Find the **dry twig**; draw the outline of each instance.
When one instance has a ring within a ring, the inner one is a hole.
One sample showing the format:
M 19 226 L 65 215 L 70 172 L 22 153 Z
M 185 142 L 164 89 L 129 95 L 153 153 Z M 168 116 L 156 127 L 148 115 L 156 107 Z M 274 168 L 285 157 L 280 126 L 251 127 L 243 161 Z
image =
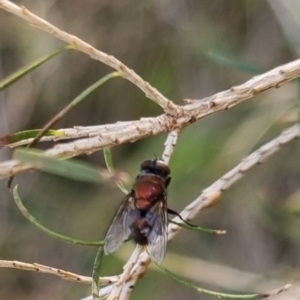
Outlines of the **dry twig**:
M 254 78 L 241 85 L 231 89 L 214 95 L 205 99 L 183 107 L 187 114 L 179 118 L 175 118 L 167 114 L 152 118 L 143 118 L 138 121 L 126 122 L 100 126 L 96 127 L 67 129 L 65 131 L 67 138 L 76 138 L 88 135 L 93 137 L 83 138 L 69 143 L 59 144 L 45 152 L 46 156 L 67 157 L 72 157 L 84 154 L 89 154 L 107 147 L 118 145 L 161 133 L 179 130 L 197 120 L 222 109 L 227 109 L 269 88 L 278 86 L 283 83 L 296 78 L 300 73 L 300 59 L 288 64 L 281 66 Z M 6 162 L 0 163 L 0 179 L 18 174 L 18 173 L 30 170 L 30 166 L 22 164 L 16 160 L 12 160 Z
M 0 268 L 12 268 L 42 273 L 54 275 L 66 280 L 80 282 L 80 283 L 91 284 L 92 282 L 92 278 L 90 277 L 80 275 L 67 271 L 60 269 L 59 269 L 36 263 L 31 263 L 33 264 L 16 261 L 0 260 Z M 109 284 L 117 282 L 119 280 L 119 276 L 112 276 L 108 277 L 101 277 L 99 281 L 99 284 Z
M 32 13 L 23 6 L 19 6 L 7 0 L 0 0 L 0 8 L 1 8 L 25 20 L 31 25 L 49 33 L 59 39 L 73 46 L 78 50 L 89 55 L 92 58 L 98 60 L 120 72 L 122 76 L 130 81 L 141 89 L 145 94 L 149 98 L 162 107 L 166 113 L 174 116 L 178 115 L 181 109 L 176 105 L 161 94 L 157 89 L 153 88 L 150 84 L 145 81 L 131 69 L 129 68 L 120 61 L 114 57 L 94 48 L 94 47 L 73 35 L 69 34 Z

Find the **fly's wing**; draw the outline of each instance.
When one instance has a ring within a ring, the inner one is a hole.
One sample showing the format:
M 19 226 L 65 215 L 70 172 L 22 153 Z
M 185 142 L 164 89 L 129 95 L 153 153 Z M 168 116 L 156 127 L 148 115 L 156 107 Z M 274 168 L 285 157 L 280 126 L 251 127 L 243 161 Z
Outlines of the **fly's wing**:
M 134 199 L 132 193 L 129 193 L 123 201 L 119 208 L 117 212 L 107 233 L 106 237 L 104 241 L 104 249 L 105 255 L 114 252 L 123 242 L 125 240 L 130 236 L 130 228 L 131 224 L 135 221 L 135 219 L 139 217 L 139 212 L 136 208 L 134 204 Z
M 161 262 L 165 256 L 167 245 L 167 241 L 168 237 L 167 234 L 167 217 L 166 196 L 164 201 L 158 201 L 151 209 L 146 216 L 147 223 L 151 226 L 151 230 L 148 236 L 148 248 L 151 255 L 157 262 Z

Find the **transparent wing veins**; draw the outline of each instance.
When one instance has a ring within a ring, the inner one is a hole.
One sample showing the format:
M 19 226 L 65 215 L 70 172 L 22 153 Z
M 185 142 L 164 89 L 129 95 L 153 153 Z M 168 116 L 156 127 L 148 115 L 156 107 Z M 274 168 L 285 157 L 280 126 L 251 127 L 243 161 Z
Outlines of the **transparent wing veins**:
M 162 202 L 163 201 L 159 201 L 152 209 L 156 209 L 157 213 L 153 214 L 155 216 L 153 219 L 152 229 L 148 237 L 148 247 L 150 255 L 158 262 L 161 262 L 165 256 L 167 245 L 168 236 L 167 235 L 167 214 L 166 201 Z
M 120 246 L 130 235 L 130 227 L 132 223 L 135 219 L 138 212 L 137 211 L 134 205 L 133 199 L 131 193 L 126 196 L 119 208 L 117 212 L 107 233 L 106 237 L 104 241 L 104 250 L 105 254 L 111 253 L 117 250 Z

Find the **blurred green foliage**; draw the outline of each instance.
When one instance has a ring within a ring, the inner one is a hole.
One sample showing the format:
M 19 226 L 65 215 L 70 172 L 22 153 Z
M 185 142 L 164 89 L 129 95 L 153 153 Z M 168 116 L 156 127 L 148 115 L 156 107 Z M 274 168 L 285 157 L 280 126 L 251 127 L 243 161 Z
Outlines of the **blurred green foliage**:
M 299 57 L 299 10 L 295 1 L 286 6 L 279 1 L 243 0 L 133 1 L 127 0 L 105 1 L 61 1 L 39 1 L 25 0 L 18 2 L 62 29 L 78 36 L 97 48 L 115 56 L 139 74 L 169 98 L 181 105 L 184 98 L 202 98 L 244 82 L 260 70 L 267 70 Z M 219 264 L 267 277 L 273 277 L 283 282 L 297 280 L 300 274 L 299 245 L 300 228 L 296 206 L 299 202 L 300 176 L 299 142 L 294 142 L 256 169 L 227 191 L 218 205 L 201 213 L 194 221 L 205 227 L 225 229 L 229 232 L 224 236 L 213 236 L 186 231 L 169 244 L 168 253 Z M 299 120 L 299 94 L 297 84 L 293 82 L 275 90 L 271 90 L 232 109 L 212 115 L 183 130 L 170 163 L 172 179 L 169 189 L 169 206 L 179 211 L 197 196 L 207 186 L 233 167 L 245 156 L 260 145 L 278 135 L 280 131 Z M 19 131 L 40 128 L 87 87 L 108 73 L 111 69 L 83 54 L 75 51 L 66 51 L 32 72 L 0 93 L 0 136 Z M 63 234 L 93 240 L 102 239 L 124 194 L 113 185 L 95 185 L 46 174 L 35 172 L 17 176 L 20 194 L 28 210 L 47 227 Z M 21 215 L 5 185 L 6 181 L 0 181 L 0 254 L 2 259 L 36 262 L 90 276 L 97 249 L 66 244 L 51 238 L 34 227 Z M 95 125 L 159 115 L 162 110 L 127 80 L 112 80 L 100 88 L 56 125 L 55 129 L 71 127 L 75 125 Z M 0 80 L 63 45 L 53 37 L 30 26 L 21 19 L 0 10 Z M 78 299 L 90 294 L 90 287 L 31 272 L 0 269 L 0 299 Z M 134 181 L 141 161 L 161 155 L 166 135 L 159 135 L 111 149 L 115 168 L 129 173 Z M 185 289 L 155 270 L 147 273 L 134 290 L 132 299 L 153 299 L 154 286 L 156 291 L 155 299 L 211 299 Z M 207 278 L 212 269 L 192 270 L 194 266 L 181 264 L 182 272 L 190 273 L 194 282 L 207 283 L 208 287 L 222 291 L 257 291 L 257 282 L 227 285 Z M 101 275 L 118 274 L 133 245 L 127 242 L 115 254 L 103 258 Z M 105 166 L 102 152 L 80 158 L 98 166 Z M 8 160 L 12 154 L 3 149 L 0 153 L 1 161 Z M 170 262 L 170 270 L 183 262 L 178 259 Z M 42 150 L 53 144 L 41 144 Z M 232 275 L 224 271 L 224 278 Z

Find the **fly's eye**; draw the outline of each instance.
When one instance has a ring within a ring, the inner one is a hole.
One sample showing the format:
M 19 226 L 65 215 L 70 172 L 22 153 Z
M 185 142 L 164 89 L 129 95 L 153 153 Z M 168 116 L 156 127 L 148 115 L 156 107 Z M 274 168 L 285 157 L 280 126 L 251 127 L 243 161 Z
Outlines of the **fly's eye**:
M 140 168 L 143 171 L 151 172 L 151 173 L 163 176 L 164 177 L 169 175 L 170 173 L 170 168 L 162 161 L 158 159 L 154 159 L 156 160 L 147 160 L 141 163 Z
M 170 173 L 170 169 L 169 166 L 164 163 L 163 161 L 157 160 L 155 161 L 156 167 L 156 168 L 162 172 L 163 173 L 167 175 L 171 174 Z
M 140 169 L 152 169 L 153 167 L 153 161 L 151 160 L 147 160 L 143 162 L 142 162 L 140 166 Z

